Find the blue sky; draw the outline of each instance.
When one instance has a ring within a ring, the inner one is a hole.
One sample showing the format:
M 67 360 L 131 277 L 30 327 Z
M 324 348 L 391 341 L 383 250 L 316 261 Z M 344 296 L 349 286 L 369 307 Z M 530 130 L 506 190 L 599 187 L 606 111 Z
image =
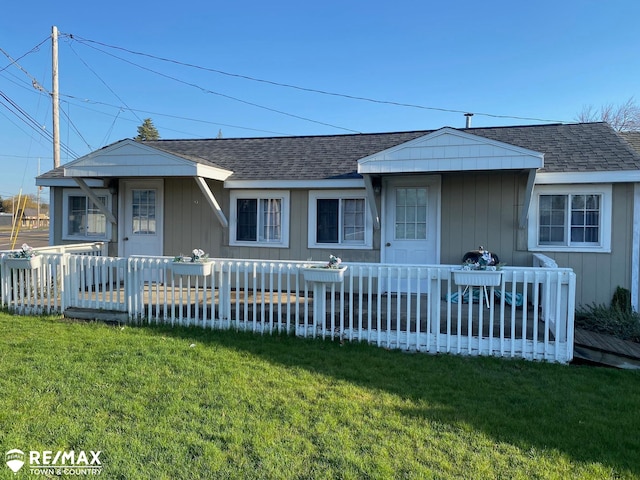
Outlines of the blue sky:
M 59 77 L 61 101 L 62 164 L 121 139 L 133 137 L 144 118 L 152 118 L 162 138 L 213 138 L 221 130 L 224 137 L 334 134 L 464 127 L 463 111 L 474 112 L 473 127 L 574 121 L 583 105 L 621 104 L 632 96 L 640 104 L 640 2 L 633 0 L 607 2 L 582 0 L 521 2 L 339 1 L 310 2 L 278 1 L 104 2 L 36 0 L 4 4 L 0 27 L 0 125 L 0 195 L 4 198 L 19 193 L 35 193 L 35 174 L 52 169 L 52 146 L 29 122 L 15 113 L 18 108 L 44 130 L 51 133 L 51 96 L 32 87 L 32 79 L 51 91 L 51 26 L 59 28 Z M 344 95 L 329 95 L 251 80 L 240 76 Z M 409 107 L 354 99 L 347 96 L 421 106 Z M 24 69 L 11 65 L 7 53 Z M 226 75 L 205 70 L 215 70 L 239 76 Z M 178 62 L 205 68 L 186 67 Z M 151 56 L 175 61 L 159 61 Z

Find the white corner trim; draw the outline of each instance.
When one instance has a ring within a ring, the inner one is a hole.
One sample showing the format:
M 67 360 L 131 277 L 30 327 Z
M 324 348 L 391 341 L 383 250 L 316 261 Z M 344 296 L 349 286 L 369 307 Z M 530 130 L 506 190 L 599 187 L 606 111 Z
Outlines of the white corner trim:
M 636 312 L 640 312 L 640 227 L 640 183 L 634 183 L 634 189 L 632 239 L 631 266 L 631 299 L 632 307 Z

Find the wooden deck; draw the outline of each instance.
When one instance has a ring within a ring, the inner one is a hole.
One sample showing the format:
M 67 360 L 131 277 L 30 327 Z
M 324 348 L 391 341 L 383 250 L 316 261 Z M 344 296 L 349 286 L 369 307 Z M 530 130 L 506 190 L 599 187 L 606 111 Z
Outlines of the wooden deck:
M 575 330 L 574 353 L 574 361 L 579 362 L 606 366 L 624 369 L 640 369 L 640 344 L 634 342 L 622 340 L 609 335 L 605 335 L 577 328 Z

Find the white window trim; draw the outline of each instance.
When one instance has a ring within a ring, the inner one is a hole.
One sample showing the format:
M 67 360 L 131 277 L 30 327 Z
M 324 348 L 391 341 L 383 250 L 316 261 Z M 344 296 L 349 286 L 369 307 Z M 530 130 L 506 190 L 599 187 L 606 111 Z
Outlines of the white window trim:
M 528 220 L 528 251 L 553 252 L 588 252 L 611 253 L 612 221 L 612 184 L 582 184 L 580 185 L 536 185 L 529 211 Z M 539 225 L 539 213 L 538 208 L 540 195 L 575 195 L 577 194 L 591 195 L 596 194 L 601 195 L 601 216 L 599 245 L 591 246 L 584 245 L 574 246 L 552 245 L 538 245 Z
M 289 236 L 290 224 L 289 220 L 290 214 L 290 192 L 283 190 L 231 190 L 230 195 L 229 242 L 233 246 L 266 247 L 273 248 L 289 248 Z M 266 242 L 258 240 L 254 241 L 240 241 L 236 240 L 237 228 L 237 199 L 282 199 L 281 226 L 281 238 L 279 242 Z
M 315 190 L 309 191 L 308 202 L 308 249 L 335 249 L 346 250 L 351 249 L 356 250 L 370 250 L 373 246 L 373 224 L 372 220 L 366 192 L 364 189 L 350 190 Z M 316 243 L 317 203 L 317 199 L 364 199 L 365 217 L 365 236 L 364 243 L 360 244 L 348 243 Z
M 92 236 L 71 234 L 68 230 L 68 220 L 70 215 L 69 208 L 69 197 L 84 197 L 89 201 L 90 201 L 89 197 L 80 189 L 63 189 L 63 194 L 62 217 L 64 220 L 62 226 L 62 240 L 84 240 L 91 241 L 102 240 L 107 241 L 111 240 L 111 235 L 112 225 L 105 217 L 105 235 L 101 236 L 91 235 Z M 93 189 L 93 191 L 98 197 L 102 196 L 106 196 L 106 208 L 111 212 L 112 206 L 112 196 L 108 189 Z

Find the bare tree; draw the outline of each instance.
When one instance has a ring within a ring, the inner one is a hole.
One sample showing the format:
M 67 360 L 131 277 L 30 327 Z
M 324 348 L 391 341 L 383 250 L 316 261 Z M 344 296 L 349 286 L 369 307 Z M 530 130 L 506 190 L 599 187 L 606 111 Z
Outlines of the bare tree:
M 617 106 L 610 104 L 605 104 L 598 109 L 590 105 L 585 105 L 576 118 L 577 121 L 582 122 L 604 121 L 617 131 L 640 131 L 640 106 L 636 104 L 634 98 L 630 97 L 627 101 Z

